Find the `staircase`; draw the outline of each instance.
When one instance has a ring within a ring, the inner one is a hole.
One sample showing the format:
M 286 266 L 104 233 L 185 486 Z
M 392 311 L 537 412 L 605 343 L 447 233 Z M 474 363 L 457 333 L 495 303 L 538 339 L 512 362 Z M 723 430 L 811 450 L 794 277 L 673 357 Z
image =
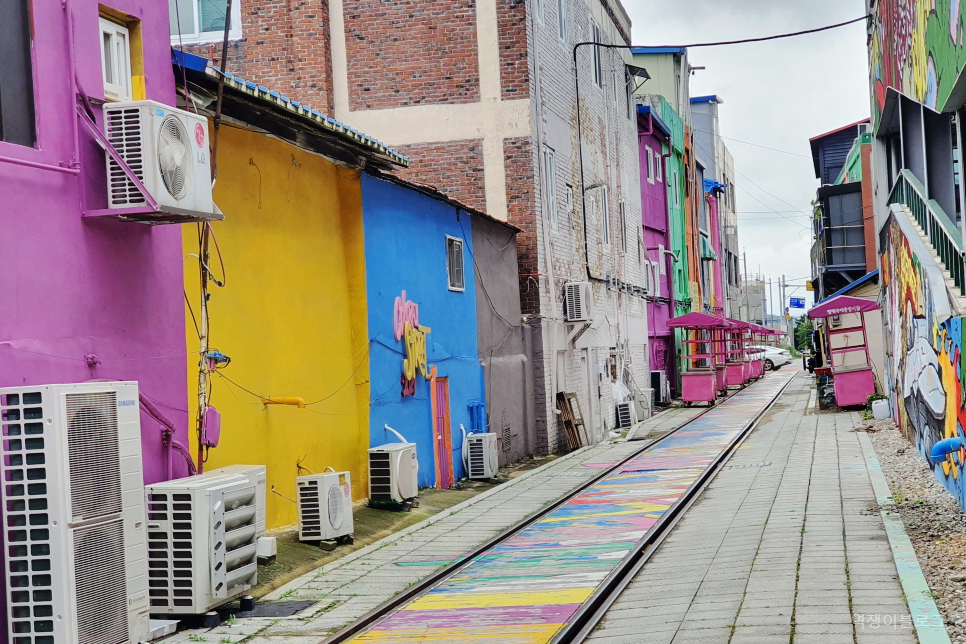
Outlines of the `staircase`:
M 909 240 L 913 246 L 919 246 L 915 249 L 935 290 L 943 286 L 947 294 L 952 315 L 961 316 L 966 314 L 966 256 L 962 249 L 962 234 L 936 201 L 925 198 L 925 190 L 916 177 L 908 170 L 902 170 L 890 196 L 893 214 L 907 233 L 914 233 L 916 239 Z

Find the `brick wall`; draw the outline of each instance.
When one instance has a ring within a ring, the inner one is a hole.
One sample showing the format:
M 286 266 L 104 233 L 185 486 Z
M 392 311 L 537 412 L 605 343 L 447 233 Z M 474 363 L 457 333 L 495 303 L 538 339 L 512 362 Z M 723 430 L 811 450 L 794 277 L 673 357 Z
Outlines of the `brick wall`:
M 241 4 L 242 22 L 242 39 L 230 41 L 227 70 L 245 79 L 254 81 L 331 115 L 333 111 L 331 90 L 332 76 L 328 0 L 246 0 Z M 222 47 L 220 43 L 184 45 L 185 51 L 211 60 L 218 66 L 221 62 Z
M 480 95 L 475 0 L 344 0 L 344 12 L 348 66 L 350 108 L 354 110 L 388 108 L 422 104 L 446 104 L 478 102 Z
M 501 94 L 504 101 L 529 97 L 529 82 L 527 28 L 526 0 L 497 0 L 499 39 Z
M 505 139 L 503 144 L 507 195 L 508 222 L 523 230 L 517 236 L 518 258 L 520 277 L 521 309 L 524 314 L 535 314 L 540 312 L 540 289 L 538 279 L 537 222 L 535 216 L 533 151 L 530 137 Z
M 395 148 L 410 159 L 410 167 L 396 169 L 396 174 L 416 183 L 433 186 L 453 198 L 469 206 L 485 212 L 484 168 L 482 148 L 482 141 L 477 139 L 456 141 L 441 143 L 428 143 L 399 146 Z

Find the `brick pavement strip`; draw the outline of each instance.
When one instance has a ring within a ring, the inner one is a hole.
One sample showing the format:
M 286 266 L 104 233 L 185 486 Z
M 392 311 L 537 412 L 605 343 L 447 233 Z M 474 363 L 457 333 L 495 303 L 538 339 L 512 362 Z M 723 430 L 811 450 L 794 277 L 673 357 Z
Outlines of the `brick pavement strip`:
M 861 422 L 855 413 L 817 413 L 808 378 L 797 378 L 728 463 L 719 474 L 621 596 L 589 639 L 596 644 L 681 644 L 685 642 L 745 643 L 862 644 L 869 642 L 911 644 L 917 641 L 881 519 L 875 511 L 876 501 L 856 428 Z
M 589 477 L 553 476 L 562 472 L 590 470 L 595 476 L 601 469 L 586 466 L 617 461 L 644 447 L 643 442 L 617 442 L 588 447 L 556 460 L 484 493 L 296 579 L 266 596 L 265 601 L 284 599 L 316 599 L 318 603 L 295 617 L 280 619 L 252 618 L 224 624 L 214 629 L 183 630 L 162 640 L 163 644 L 179 644 L 203 637 L 210 642 L 245 640 L 246 644 L 313 644 L 429 575 L 453 559 L 459 558 L 510 527 L 589 481 Z M 421 565 L 399 566 L 400 561 Z

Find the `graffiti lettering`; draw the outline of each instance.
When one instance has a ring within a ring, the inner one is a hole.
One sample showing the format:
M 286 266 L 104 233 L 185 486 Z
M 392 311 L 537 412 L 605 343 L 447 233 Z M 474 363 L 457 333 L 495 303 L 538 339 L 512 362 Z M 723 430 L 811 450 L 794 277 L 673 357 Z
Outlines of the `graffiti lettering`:
M 395 299 L 394 307 L 393 322 L 395 339 L 398 341 L 402 339 L 405 333 L 406 323 L 410 324 L 414 328 L 419 328 L 419 319 L 418 304 L 406 300 L 406 291 L 402 291 L 401 296 Z
M 426 336 L 431 330 L 427 327 L 414 327 L 407 321 L 405 327 L 405 337 L 406 357 L 403 367 L 403 374 L 406 379 L 414 379 L 418 371 L 424 378 L 428 378 L 428 370 L 426 346 Z
M 414 396 L 415 394 L 415 379 L 407 379 L 404 373 L 400 378 L 401 388 L 401 397 Z

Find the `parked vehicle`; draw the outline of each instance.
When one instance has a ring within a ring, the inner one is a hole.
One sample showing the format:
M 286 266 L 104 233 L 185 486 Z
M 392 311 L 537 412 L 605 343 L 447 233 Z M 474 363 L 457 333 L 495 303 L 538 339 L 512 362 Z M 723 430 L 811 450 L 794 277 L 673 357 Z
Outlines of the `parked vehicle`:
M 787 364 L 791 363 L 792 359 L 790 352 L 787 350 L 769 346 L 753 346 L 749 348 L 749 352 L 764 352 L 764 366 L 766 371 L 776 370 Z

